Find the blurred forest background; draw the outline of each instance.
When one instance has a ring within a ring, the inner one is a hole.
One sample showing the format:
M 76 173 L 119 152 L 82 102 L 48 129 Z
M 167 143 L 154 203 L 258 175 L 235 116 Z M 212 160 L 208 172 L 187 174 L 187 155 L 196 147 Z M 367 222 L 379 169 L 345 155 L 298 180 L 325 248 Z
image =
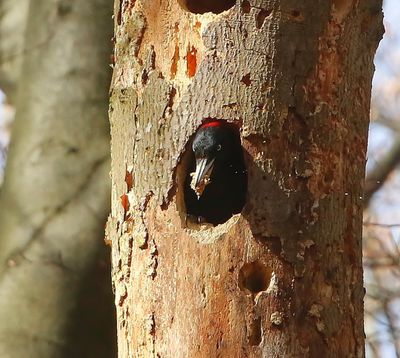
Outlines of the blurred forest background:
M 104 242 L 104 228 L 110 209 L 110 134 L 108 116 L 108 94 L 112 71 L 111 66 L 113 23 L 113 2 L 109 0 L 40 0 L 0 0 L 0 88 L 3 92 L 0 116 L 1 169 L 2 182 L 0 190 L 0 358 L 64 357 L 107 358 L 116 356 L 116 326 L 110 270 L 110 251 Z
M 363 240 L 364 250 L 364 277 L 366 290 L 365 307 L 365 325 L 367 340 L 367 356 L 372 357 L 400 357 L 400 169 L 400 34 L 400 2 L 396 0 L 384 0 L 384 16 L 385 34 L 378 49 L 375 59 L 376 72 L 374 76 L 373 85 L 371 116 L 364 204 L 365 203 Z
M 95 302 L 108 309 L 97 311 L 87 326 L 84 334 L 93 329 L 93 341 L 103 341 L 102 335 L 113 339 L 112 309 L 111 290 L 107 252 L 103 248 L 102 233 L 108 211 L 109 190 L 108 177 L 109 138 L 107 116 L 107 94 L 110 75 L 112 25 L 110 1 L 95 0 L 91 6 L 80 0 L 74 8 L 69 8 L 68 2 L 48 0 L 48 8 L 43 5 L 28 10 L 28 0 L 4 0 L 0 7 L 0 49 L 0 181 L 2 184 L 13 124 L 19 122 L 30 123 L 28 132 L 20 136 L 21 129 L 17 130 L 19 146 L 31 145 L 30 136 L 43 134 L 47 140 L 40 145 L 51 144 L 56 154 L 34 153 L 53 167 L 43 170 L 43 177 L 58 169 L 54 182 L 38 179 L 40 171 L 32 178 L 26 177 L 21 167 L 18 182 L 25 199 L 35 201 L 36 195 L 32 196 L 22 188 L 33 190 L 27 183 L 37 180 L 43 192 L 64 196 L 64 191 L 59 188 L 68 185 L 73 187 L 60 203 L 53 195 L 49 197 L 51 214 L 32 219 L 37 235 L 46 237 L 46 231 L 54 216 L 61 215 L 75 201 L 75 212 L 81 217 L 93 215 L 93 221 L 85 220 L 80 228 L 82 240 L 77 243 L 78 247 L 67 247 L 74 255 L 82 249 L 92 252 L 93 260 L 89 268 L 82 264 L 88 257 L 82 257 L 80 264 L 64 258 L 57 261 L 50 255 L 53 261 L 66 268 L 61 274 L 72 268 L 68 265 L 81 265 L 84 277 L 91 270 L 96 270 L 100 283 L 93 288 L 92 296 L 83 294 L 83 301 L 75 302 L 73 308 L 93 309 Z M 375 61 L 376 69 L 373 88 L 365 197 L 364 227 L 365 307 L 366 348 L 368 357 L 400 357 L 400 118 L 400 2 L 396 0 L 384 0 L 384 8 L 386 32 L 377 52 Z M 31 252 L 24 242 L 19 248 L 23 251 L 23 258 L 30 264 L 40 256 Z M 48 118 L 35 119 L 39 111 L 30 101 L 36 101 L 51 111 Z M 39 99 L 33 84 L 45 82 L 48 100 Z M 47 16 L 42 29 L 38 29 L 37 24 L 27 18 L 30 12 L 35 12 L 38 18 Z M 76 284 L 78 290 L 82 283 L 76 278 L 61 289 L 59 295 Z M 67 151 L 60 153 L 53 141 L 67 143 Z M 6 255 L 7 267 L 13 267 L 14 257 Z M 112 349 L 108 348 L 95 357 L 110 356 Z M 15 163 L 9 167 L 18 166 L 18 149 L 13 149 Z M 40 307 L 41 315 L 53 315 L 56 311 L 45 312 L 47 307 Z M 68 33 L 75 37 L 79 31 L 79 41 L 65 39 Z M 49 79 L 43 78 L 49 67 L 53 68 Z M 70 101 L 64 99 L 73 92 L 78 95 Z M 58 244 L 66 237 L 58 238 L 57 251 L 64 248 Z M 52 133 L 45 131 L 59 121 Z M 107 328 L 101 332 L 95 330 L 100 324 Z M 3 41 L 4 37 L 12 36 L 12 43 Z M 0 289 L 8 290 L 1 279 Z M 101 197 L 98 201 L 91 200 L 93 196 Z M 77 222 L 70 218 L 66 213 L 68 222 Z M 15 252 L 15 247 L 11 245 L 10 253 Z M 55 25 L 55 18 L 63 23 Z M 78 18 L 78 12 L 87 17 Z M 28 73 L 34 67 L 35 75 Z M 70 228 L 72 238 L 75 228 Z M 38 276 L 43 273 L 39 267 Z M 31 209 L 36 210 L 33 202 Z M 51 13 L 56 8 L 56 14 Z

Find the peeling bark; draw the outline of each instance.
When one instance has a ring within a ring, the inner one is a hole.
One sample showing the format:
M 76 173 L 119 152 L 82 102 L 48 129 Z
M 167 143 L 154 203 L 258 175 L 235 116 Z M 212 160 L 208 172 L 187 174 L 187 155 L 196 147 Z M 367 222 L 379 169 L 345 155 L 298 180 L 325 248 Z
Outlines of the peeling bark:
M 362 357 L 364 353 L 361 241 L 362 193 L 374 52 L 382 33 L 381 3 L 377 1 L 309 1 L 303 4 L 293 1 L 242 0 L 225 12 L 193 14 L 177 1 L 163 0 L 159 3 L 122 0 L 115 3 L 116 62 L 113 75 L 110 114 L 112 141 L 112 210 L 107 227 L 107 236 L 112 244 L 112 261 L 117 311 L 119 357 L 299 357 Z M 208 225 L 187 226 L 182 191 L 190 140 L 203 118 L 225 118 L 240 126 L 249 179 L 248 198 L 242 213 L 215 227 Z

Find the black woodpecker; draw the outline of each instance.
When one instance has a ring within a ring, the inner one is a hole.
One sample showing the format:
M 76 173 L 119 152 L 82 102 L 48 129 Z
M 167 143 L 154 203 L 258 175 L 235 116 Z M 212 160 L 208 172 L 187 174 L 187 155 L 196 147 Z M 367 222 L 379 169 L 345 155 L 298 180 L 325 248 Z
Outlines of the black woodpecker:
M 193 155 L 185 182 L 185 203 L 188 215 L 197 218 L 197 221 L 210 223 L 214 225 L 220 224 L 226 221 L 234 214 L 240 213 L 245 203 L 247 187 L 247 172 L 245 166 L 243 152 L 238 127 L 223 120 L 208 120 L 200 126 L 195 135 L 192 146 Z

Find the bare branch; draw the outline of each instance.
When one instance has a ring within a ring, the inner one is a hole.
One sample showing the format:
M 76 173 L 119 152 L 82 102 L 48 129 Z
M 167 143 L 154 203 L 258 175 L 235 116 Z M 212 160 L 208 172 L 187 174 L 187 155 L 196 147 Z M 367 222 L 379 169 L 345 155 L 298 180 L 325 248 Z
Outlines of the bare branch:
M 400 161 L 400 136 L 398 136 L 389 152 L 387 153 L 386 157 L 379 161 L 375 168 L 367 177 L 365 181 L 364 196 L 364 207 L 367 207 L 372 196 L 377 190 L 379 190 L 386 180 L 391 172 L 396 168 Z

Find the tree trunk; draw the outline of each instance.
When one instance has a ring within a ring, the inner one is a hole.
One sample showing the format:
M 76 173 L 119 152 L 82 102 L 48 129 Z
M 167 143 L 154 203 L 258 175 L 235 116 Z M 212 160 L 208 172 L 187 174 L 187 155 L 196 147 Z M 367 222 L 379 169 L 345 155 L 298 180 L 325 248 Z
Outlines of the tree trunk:
M 119 357 L 362 357 L 364 353 L 363 313 L 363 284 L 361 258 L 362 193 L 374 52 L 382 33 L 381 1 L 314 1 L 240 0 L 235 4 L 226 0 L 216 1 L 221 6 L 187 0 L 135 1 L 122 0 L 115 3 L 116 63 L 113 75 L 110 115 L 112 139 L 112 211 L 107 228 L 107 236 L 112 242 L 112 261 L 117 310 Z M 193 135 L 204 118 L 226 119 L 240 127 L 248 174 L 247 201 L 242 213 L 215 227 L 205 224 L 187 224 L 183 186 Z
M 110 357 L 115 354 L 113 306 L 108 261 L 109 254 L 104 244 L 104 226 L 109 210 L 109 130 L 107 118 L 108 87 L 111 73 L 108 69 L 111 47 L 112 25 L 111 21 L 112 7 L 108 0 L 72 1 L 32 1 L 29 11 L 26 38 L 26 49 L 18 88 L 17 109 L 3 187 L 1 188 L 0 207 L 0 358 L 91 357 Z

